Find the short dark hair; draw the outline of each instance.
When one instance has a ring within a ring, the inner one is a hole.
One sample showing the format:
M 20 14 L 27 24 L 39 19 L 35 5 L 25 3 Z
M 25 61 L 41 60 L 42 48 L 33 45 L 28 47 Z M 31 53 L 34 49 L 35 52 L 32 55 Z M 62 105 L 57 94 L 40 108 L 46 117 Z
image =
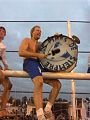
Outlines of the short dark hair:
M 30 33 L 32 38 L 32 34 L 36 27 L 40 28 L 41 27 L 37 25 L 33 27 L 32 26 Z
M 5 35 L 6 35 L 6 31 L 5 27 L 1 26 L 0 25 L 0 29 L 3 29 L 5 31 Z

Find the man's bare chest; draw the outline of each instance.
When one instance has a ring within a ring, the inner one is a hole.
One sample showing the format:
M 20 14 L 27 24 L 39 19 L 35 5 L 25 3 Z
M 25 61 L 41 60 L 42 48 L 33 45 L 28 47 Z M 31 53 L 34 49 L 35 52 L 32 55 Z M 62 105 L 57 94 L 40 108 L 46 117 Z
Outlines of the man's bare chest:
M 36 52 L 38 48 L 38 43 L 33 42 L 29 42 L 28 45 L 28 49 L 29 51 Z

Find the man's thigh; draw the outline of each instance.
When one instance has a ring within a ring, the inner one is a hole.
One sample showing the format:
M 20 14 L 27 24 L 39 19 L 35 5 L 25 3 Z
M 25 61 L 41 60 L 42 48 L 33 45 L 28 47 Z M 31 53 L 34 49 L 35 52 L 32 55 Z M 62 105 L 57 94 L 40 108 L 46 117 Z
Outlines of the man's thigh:
M 0 85 L 2 83 L 5 77 L 4 76 L 3 72 L 0 70 Z

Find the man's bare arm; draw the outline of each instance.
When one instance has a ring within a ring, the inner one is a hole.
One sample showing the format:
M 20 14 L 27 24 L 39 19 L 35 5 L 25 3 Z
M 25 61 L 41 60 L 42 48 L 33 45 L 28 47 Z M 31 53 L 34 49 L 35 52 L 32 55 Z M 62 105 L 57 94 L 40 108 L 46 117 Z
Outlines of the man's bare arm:
M 41 59 L 46 57 L 46 55 L 44 54 L 34 52 L 30 52 L 27 50 L 28 46 L 28 40 L 26 39 L 24 39 L 21 44 L 19 48 L 19 56 L 28 58 L 33 57 L 35 57 Z

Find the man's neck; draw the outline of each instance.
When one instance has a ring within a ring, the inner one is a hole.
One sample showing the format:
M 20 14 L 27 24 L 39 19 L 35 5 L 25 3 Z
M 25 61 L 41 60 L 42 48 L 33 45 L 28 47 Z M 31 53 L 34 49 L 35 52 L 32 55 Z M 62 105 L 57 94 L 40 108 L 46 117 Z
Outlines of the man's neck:
M 32 41 L 37 42 L 38 42 L 38 39 L 32 38 L 31 39 Z

